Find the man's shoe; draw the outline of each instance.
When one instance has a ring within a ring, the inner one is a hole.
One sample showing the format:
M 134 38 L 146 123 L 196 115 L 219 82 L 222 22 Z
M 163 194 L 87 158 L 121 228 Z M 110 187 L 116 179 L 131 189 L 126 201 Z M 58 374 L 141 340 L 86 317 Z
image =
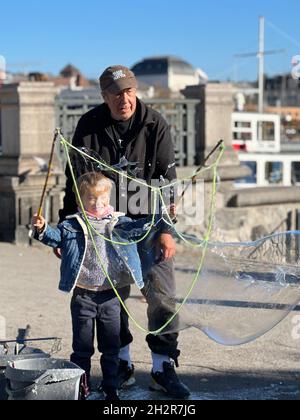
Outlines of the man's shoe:
M 80 400 L 87 400 L 91 393 L 91 388 L 90 375 L 85 373 L 81 378 L 80 388 L 79 397 Z
M 119 390 L 128 387 L 133 386 L 136 382 L 134 375 L 134 365 L 130 368 L 127 361 L 120 360 L 118 375 Z
M 106 401 L 118 401 L 120 400 L 118 392 L 115 388 L 106 388 L 102 387 L 104 388 L 102 389 L 105 400 Z
M 166 393 L 170 397 L 181 400 L 188 399 L 190 395 L 190 391 L 183 383 L 179 381 L 178 377 L 175 371 L 174 364 L 170 363 L 164 362 L 163 366 L 164 372 L 160 372 L 154 373 L 152 371 L 152 383 L 150 386 L 150 390 L 155 391 L 162 391 Z

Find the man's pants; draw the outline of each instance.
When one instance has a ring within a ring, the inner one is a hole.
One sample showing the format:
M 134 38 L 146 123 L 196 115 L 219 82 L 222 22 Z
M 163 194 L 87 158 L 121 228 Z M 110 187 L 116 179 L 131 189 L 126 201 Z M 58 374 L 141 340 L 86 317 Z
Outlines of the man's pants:
M 95 351 L 94 347 L 95 329 L 97 334 L 98 350 L 102 354 L 101 361 L 101 365 L 103 377 L 103 387 L 117 389 L 118 385 L 119 352 L 121 347 L 120 334 L 120 304 L 113 290 L 101 292 L 92 292 L 84 289 L 76 288 L 73 295 L 71 303 L 71 309 L 73 329 L 73 353 L 70 360 L 87 372 L 88 381 L 90 377 L 91 365 L 91 359 Z
M 145 287 L 143 292 L 146 298 L 148 305 L 147 316 L 148 314 L 148 326 L 150 331 L 155 331 L 161 328 L 165 323 L 169 321 L 176 311 L 176 301 L 175 303 L 176 292 L 174 263 L 173 259 L 170 261 L 162 262 L 154 266 L 145 281 Z M 178 349 L 178 332 L 171 333 L 156 336 L 149 334 L 146 339 L 150 349 L 153 353 L 168 356 L 177 363 L 180 352 Z M 121 311 L 121 347 L 125 347 L 132 342 L 132 336 L 130 333 L 128 323 L 128 316 L 122 308 Z M 169 325 L 166 330 L 174 331 L 178 331 L 178 315 Z M 129 287 L 122 297 L 125 301 L 129 296 L 130 290 Z

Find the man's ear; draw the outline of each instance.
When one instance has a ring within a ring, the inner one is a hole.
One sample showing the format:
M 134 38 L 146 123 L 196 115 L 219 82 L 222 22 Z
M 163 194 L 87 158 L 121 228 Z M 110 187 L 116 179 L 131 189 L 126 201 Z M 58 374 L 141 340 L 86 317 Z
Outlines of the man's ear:
M 104 102 L 107 103 L 107 98 L 105 93 L 103 92 L 101 92 Z

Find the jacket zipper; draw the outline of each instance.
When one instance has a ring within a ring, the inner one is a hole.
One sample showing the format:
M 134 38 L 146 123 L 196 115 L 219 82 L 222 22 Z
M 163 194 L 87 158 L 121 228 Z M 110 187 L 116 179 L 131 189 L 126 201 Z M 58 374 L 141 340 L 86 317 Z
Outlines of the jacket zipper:
M 105 131 L 109 137 L 112 141 L 114 145 L 116 151 L 118 155 L 117 157 L 118 159 L 116 160 L 120 161 L 120 159 L 124 156 L 120 156 L 123 154 L 121 152 L 120 154 L 121 149 L 119 144 L 118 143 L 111 135 L 108 128 L 106 128 Z M 145 123 L 145 125 L 140 128 L 135 136 L 128 142 L 125 153 L 125 158 L 127 159 L 129 147 L 138 137 L 142 131 L 147 125 L 152 123 L 152 121 L 147 122 L 149 123 Z

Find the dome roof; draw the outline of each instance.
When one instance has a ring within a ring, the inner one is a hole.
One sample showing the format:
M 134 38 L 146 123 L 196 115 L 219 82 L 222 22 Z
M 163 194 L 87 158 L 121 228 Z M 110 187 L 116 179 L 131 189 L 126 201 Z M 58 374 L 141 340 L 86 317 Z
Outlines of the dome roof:
M 195 70 L 192 65 L 185 61 L 180 58 L 171 56 L 163 56 L 161 57 L 152 57 L 146 58 L 132 67 L 132 71 L 134 72 L 136 76 L 151 75 L 158 75 L 167 74 L 170 69 L 174 74 L 187 75 L 195 75 Z
M 69 64 L 63 68 L 60 73 L 60 75 L 64 77 L 68 77 L 77 76 L 79 74 L 81 74 L 79 70 L 74 66 L 71 64 Z

